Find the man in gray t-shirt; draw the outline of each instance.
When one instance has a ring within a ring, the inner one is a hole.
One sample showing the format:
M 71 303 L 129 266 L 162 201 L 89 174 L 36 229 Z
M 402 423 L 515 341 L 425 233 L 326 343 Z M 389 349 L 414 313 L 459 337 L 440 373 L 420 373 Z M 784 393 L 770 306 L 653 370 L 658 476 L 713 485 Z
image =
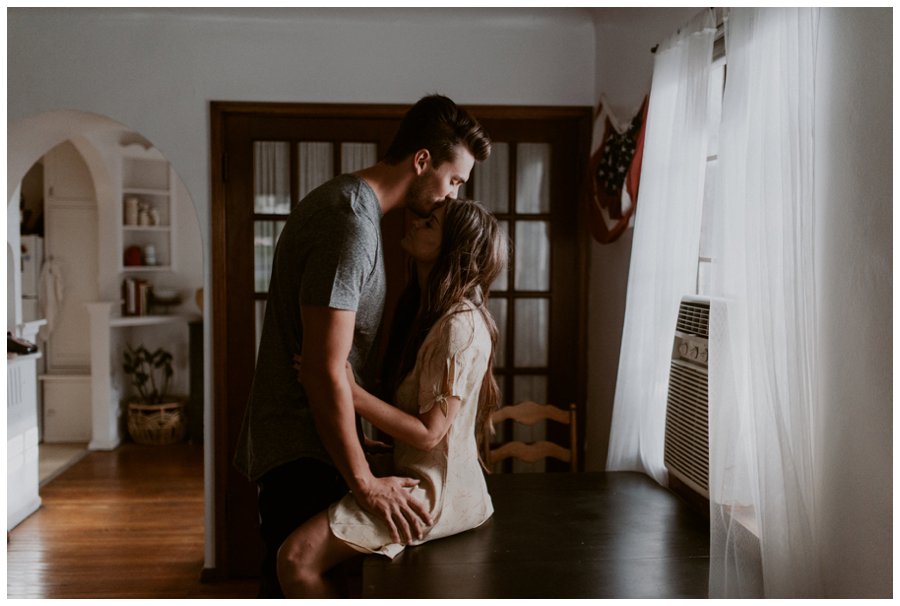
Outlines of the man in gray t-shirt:
M 356 312 L 349 361 L 358 375 L 364 367 L 381 320 L 385 291 L 385 280 L 380 225 L 382 213 L 376 195 L 367 182 L 355 175 L 341 175 L 311 192 L 293 211 L 280 236 L 273 264 L 265 316 L 248 410 L 248 419 L 242 427 L 241 448 L 237 453 L 236 463 L 247 476 L 255 480 L 277 466 L 303 458 L 313 458 L 331 465 L 331 459 L 318 435 L 307 396 L 292 365 L 292 355 L 301 351 L 304 330 L 298 306 L 313 306 Z
M 260 528 L 265 547 L 260 597 L 280 597 L 276 571 L 277 551 L 284 539 L 296 528 L 350 490 L 361 506 L 384 522 L 397 542 L 419 537 L 431 522 L 425 509 L 407 490 L 418 481 L 397 477 L 375 477 L 369 467 L 356 430 L 356 418 L 344 364 L 349 361 L 358 374 L 366 365 L 381 318 L 385 287 L 380 221 L 382 215 L 396 208 L 407 208 L 419 216 L 428 216 L 446 197 L 455 197 L 477 160 L 484 160 L 490 152 L 490 141 L 476 120 L 446 97 L 435 95 L 423 98 L 406 113 L 382 162 L 353 174 L 336 177 L 304 197 L 290 215 L 276 248 L 254 380 L 235 458 L 237 467 L 258 485 Z M 303 355 L 303 385 L 299 384 L 292 365 L 295 353 Z

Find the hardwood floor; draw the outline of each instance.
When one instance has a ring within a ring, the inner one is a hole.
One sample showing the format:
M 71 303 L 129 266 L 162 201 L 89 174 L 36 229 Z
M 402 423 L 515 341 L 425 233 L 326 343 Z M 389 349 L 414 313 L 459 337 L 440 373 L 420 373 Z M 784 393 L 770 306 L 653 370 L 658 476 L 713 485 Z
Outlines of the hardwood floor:
M 55 443 L 51 444 L 41 443 L 38 449 L 39 453 L 39 486 L 44 486 L 89 453 L 87 449 L 87 443 Z
M 92 452 L 41 489 L 42 508 L 8 533 L 7 560 L 7 598 L 246 598 L 256 596 L 256 581 L 232 581 L 220 583 L 201 583 L 199 579 L 204 564 L 203 481 L 202 446 L 184 444 L 161 447 L 126 444 L 113 452 Z

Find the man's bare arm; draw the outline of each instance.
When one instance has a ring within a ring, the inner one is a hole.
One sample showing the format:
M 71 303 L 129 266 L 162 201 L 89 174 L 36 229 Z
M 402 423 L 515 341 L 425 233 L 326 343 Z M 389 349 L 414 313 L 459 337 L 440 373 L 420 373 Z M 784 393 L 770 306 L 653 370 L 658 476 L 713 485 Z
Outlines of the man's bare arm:
M 345 366 L 353 340 L 355 312 L 315 306 L 302 306 L 301 311 L 304 329 L 302 382 L 307 393 L 318 433 L 326 449 L 360 505 L 386 522 L 394 541 L 410 542 L 414 537 L 421 537 L 425 527 L 432 524 L 424 506 L 411 496 L 407 488 L 416 484 L 416 480 L 396 477 L 378 478 L 372 474 L 357 436 L 351 388 L 348 381 Z

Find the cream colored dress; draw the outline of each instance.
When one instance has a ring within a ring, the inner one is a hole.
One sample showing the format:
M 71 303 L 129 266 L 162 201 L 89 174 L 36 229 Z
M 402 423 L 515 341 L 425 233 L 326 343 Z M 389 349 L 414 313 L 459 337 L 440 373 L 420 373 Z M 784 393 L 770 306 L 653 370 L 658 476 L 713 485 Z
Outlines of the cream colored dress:
M 399 441 L 395 443 L 394 462 L 396 474 L 420 480 L 419 484 L 410 490 L 429 510 L 434 523 L 423 538 L 412 543 L 417 544 L 469 530 L 482 524 L 493 514 L 493 508 L 478 459 L 475 430 L 479 394 L 491 350 L 491 344 L 488 329 L 481 315 L 470 302 L 466 301 L 457 307 L 458 313 L 449 313 L 435 324 L 420 348 L 415 367 L 398 388 L 396 406 L 413 415 L 426 413 L 434 406 L 445 406 L 445 399 L 454 396 L 461 400 L 460 410 L 443 440 L 432 451 L 422 451 Z M 361 552 L 383 554 L 393 558 L 404 549 L 404 545 L 392 543 L 387 525 L 359 507 L 351 494 L 329 507 L 330 528 L 336 536 Z

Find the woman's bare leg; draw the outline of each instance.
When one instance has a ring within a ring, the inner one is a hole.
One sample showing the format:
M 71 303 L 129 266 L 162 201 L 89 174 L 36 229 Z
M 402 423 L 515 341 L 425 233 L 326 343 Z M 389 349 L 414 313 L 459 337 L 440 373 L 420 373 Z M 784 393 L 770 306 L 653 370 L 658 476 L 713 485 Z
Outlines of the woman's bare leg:
M 288 598 L 313 598 L 340 597 L 324 576 L 332 567 L 360 553 L 333 535 L 329 525 L 327 511 L 322 511 L 291 533 L 279 549 L 277 560 L 277 574 L 284 595 Z

